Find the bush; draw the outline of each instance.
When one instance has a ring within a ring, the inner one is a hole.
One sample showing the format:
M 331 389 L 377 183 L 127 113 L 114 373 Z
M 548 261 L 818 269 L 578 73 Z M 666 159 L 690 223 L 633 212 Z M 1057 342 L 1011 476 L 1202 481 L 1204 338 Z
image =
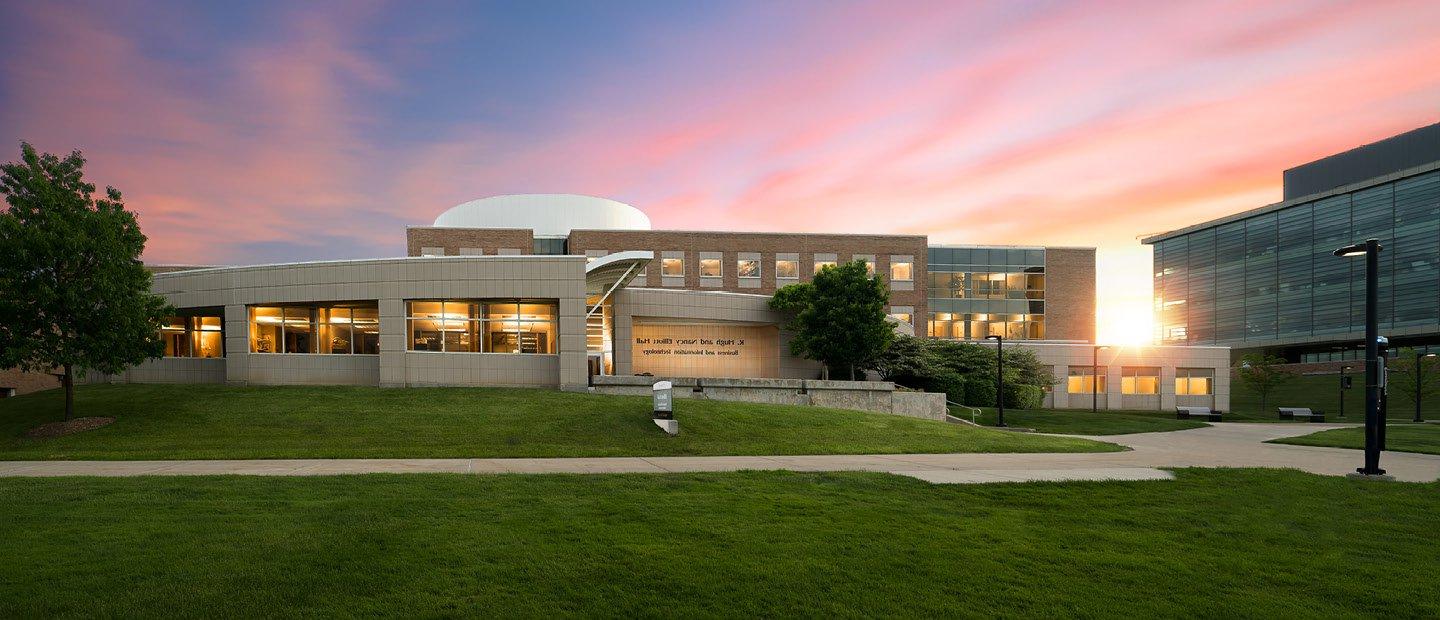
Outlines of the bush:
M 1039 387 L 1034 385 L 1007 383 L 1005 387 L 1005 403 L 1008 408 L 1027 410 L 1042 408 L 1044 400 L 1044 391 Z
M 938 393 L 945 393 L 948 400 L 957 403 L 963 403 L 966 396 L 966 383 L 964 377 L 957 373 L 950 371 L 940 371 L 929 377 L 925 378 L 920 386 L 927 392 Z
M 996 389 L 993 377 L 987 378 L 980 376 L 972 376 L 965 379 L 965 399 L 961 402 L 965 405 L 975 407 L 994 407 L 996 403 Z

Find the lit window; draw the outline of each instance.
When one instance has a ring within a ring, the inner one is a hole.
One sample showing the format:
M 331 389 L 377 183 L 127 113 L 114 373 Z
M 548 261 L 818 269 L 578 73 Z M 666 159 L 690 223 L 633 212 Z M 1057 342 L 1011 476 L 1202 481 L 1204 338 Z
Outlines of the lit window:
M 684 263 L 683 258 L 662 258 L 661 264 L 662 270 L 662 276 L 673 277 L 684 277 Z
M 1122 367 L 1122 394 L 1143 395 L 1155 395 L 1159 393 L 1159 367 Z
M 798 279 L 798 260 L 786 259 L 782 260 L 776 260 L 775 269 L 776 278 L 781 279 Z
M 216 358 L 224 356 L 223 343 L 223 322 L 220 316 L 178 316 L 169 318 L 160 330 L 165 343 L 164 357 L 187 357 Z
M 814 273 L 819 274 L 824 268 L 829 267 L 835 267 L 837 263 L 833 260 L 824 260 L 826 261 L 817 260 L 814 264 Z
M 258 353 L 329 354 L 379 354 L 379 332 L 378 305 L 372 302 L 319 305 L 259 306 L 249 308 L 251 352 Z
M 556 319 L 558 303 L 551 301 L 506 300 L 431 300 L 407 302 L 407 330 L 410 350 L 464 353 L 551 354 L 556 352 Z
M 854 255 L 851 260 L 859 260 L 865 263 L 867 275 L 873 276 L 876 272 L 876 261 L 874 256 L 870 255 Z
M 1177 395 L 1213 395 L 1213 388 L 1214 370 L 1202 368 L 1177 368 L 1175 384 Z
M 1107 380 L 1102 366 L 1098 379 L 1098 387 L 1096 384 L 1095 367 L 1087 366 L 1070 366 L 1067 381 L 1067 393 L 1086 394 L 1095 391 L 1102 393 L 1107 392 Z
M 739 259 L 737 262 L 737 276 L 741 278 L 759 278 L 761 274 L 760 267 L 760 261 L 757 259 Z
M 715 258 L 703 258 L 699 260 L 700 270 L 700 277 L 720 277 L 723 275 L 721 259 Z
M 892 262 L 890 266 L 891 278 L 892 281 L 912 281 L 912 262 L 904 261 L 906 262 Z
M 895 312 L 888 315 L 888 316 L 904 323 L 911 323 L 913 317 L 912 313 L 906 312 Z

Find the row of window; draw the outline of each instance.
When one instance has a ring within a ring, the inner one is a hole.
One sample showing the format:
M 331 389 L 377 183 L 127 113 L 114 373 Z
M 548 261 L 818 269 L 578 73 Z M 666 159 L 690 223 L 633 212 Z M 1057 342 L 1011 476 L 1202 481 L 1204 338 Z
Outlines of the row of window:
M 1121 367 L 1121 395 L 1158 395 L 1160 384 L 1160 367 Z M 1099 367 L 1099 377 L 1096 376 L 1095 367 L 1089 366 L 1070 366 L 1066 384 L 1068 393 L 1077 394 L 1106 393 L 1107 389 L 1106 366 Z M 1214 370 L 1205 368 L 1176 368 L 1175 395 L 1213 395 Z
M 937 272 L 933 270 L 929 273 L 929 297 L 940 299 L 944 298 L 1009 299 L 1044 299 L 1045 277 L 1044 273 L 988 272 Z
M 798 279 L 800 274 L 800 263 L 799 259 L 777 258 L 774 262 L 774 272 L 776 279 Z M 752 258 L 742 258 L 735 261 L 735 271 L 738 278 L 761 278 L 763 270 L 761 260 Z M 892 258 L 890 265 L 890 281 L 913 281 L 914 266 L 912 260 L 903 260 Z M 709 278 L 719 278 L 724 276 L 723 258 L 698 258 L 699 276 Z M 665 277 L 685 277 L 685 259 L 681 257 L 662 257 L 660 261 L 661 275 Z M 818 274 L 823 268 L 837 266 L 837 259 L 814 259 L 813 264 L 813 274 Z M 863 260 L 867 267 L 867 272 L 873 276 L 876 272 L 877 266 L 875 258 L 870 256 L 856 256 L 856 260 Z
M 251 353 L 348 354 L 379 354 L 379 317 L 377 304 L 371 303 L 312 305 L 256 306 L 249 308 L 250 346 Z
M 1045 328 L 1044 315 L 1036 314 L 999 314 L 931 312 L 928 327 L 929 337 L 956 340 L 980 340 L 990 336 L 1000 336 L 1012 340 L 1039 340 L 1045 338 Z
M 408 302 L 406 315 L 409 351 L 529 354 L 555 354 L 557 350 L 557 305 L 555 301 L 532 300 L 429 300 Z
M 185 357 L 218 358 L 224 356 L 223 323 L 220 316 L 177 316 L 169 318 L 161 328 L 161 336 L 165 343 L 165 357 Z

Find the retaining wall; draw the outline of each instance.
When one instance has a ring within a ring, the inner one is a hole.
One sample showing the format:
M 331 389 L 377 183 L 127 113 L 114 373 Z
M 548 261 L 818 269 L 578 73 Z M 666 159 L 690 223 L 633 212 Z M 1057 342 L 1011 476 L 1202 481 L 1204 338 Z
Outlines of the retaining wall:
M 946 412 L 944 394 L 897 390 L 893 383 L 873 381 L 835 381 L 788 379 L 765 379 L 671 378 L 636 376 L 596 376 L 589 391 L 600 394 L 650 396 L 654 382 L 671 380 L 676 400 L 688 398 L 727 401 L 812 406 L 865 411 L 944 421 Z

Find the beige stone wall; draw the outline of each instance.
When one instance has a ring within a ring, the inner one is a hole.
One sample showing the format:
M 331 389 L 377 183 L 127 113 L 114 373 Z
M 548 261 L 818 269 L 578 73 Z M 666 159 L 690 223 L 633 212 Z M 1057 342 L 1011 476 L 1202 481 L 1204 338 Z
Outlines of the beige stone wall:
M 17 395 L 60 387 L 59 382 L 53 375 L 41 373 L 26 373 L 10 369 L 8 370 L 0 370 L 0 388 L 15 388 Z
M 678 323 L 741 326 L 776 326 L 785 319 L 781 314 L 768 308 L 769 296 L 715 291 L 693 291 L 638 288 L 625 288 L 614 295 L 615 339 L 615 375 L 630 375 L 640 371 L 633 366 L 632 346 L 636 337 L 635 326 L 650 323 Z M 773 349 L 775 362 L 772 377 L 807 379 L 819 378 L 821 369 L 818 363 L 788 355 L 789 334 L 778 330 L 776 345 Z
M 561 256 L 527 257 L 461 256 L 339 261 L 210 269 L 157 274 L 152 289 L 180 308 L 223 308 L 226 357 L 222 360 L 163 359 L 142 364 L 114 380 L 143 381 L 222 380 L 237 384 L 451 385 L 583 386 L 586 382 L 584 322 L 584 258 Z M 555 299 L 558 304 L 557 355 L 517 355 L 474 353 L 408 353 L 404 301 L 415 299 L 492 299 L 496 298 Z M 247 307 L 251 305 L 361 301 L 375 300 L 380 310 L 380 351 L 379 355 L 250 354 Z
M 594 385 L 587 390 L 594 393 L 614 395 L 653 396 L 652 384 L 661 380 L 670 380 L 673 384 L 673 397 L 678 400 L 700 399 L 823 407 L 864 411 L 943 421 L 946 414 L 944 394 L 902 391 L 896 389 L 893 383 L 876 381 L 835 381 L 753 378 L 742 379 L 677 377 L 602 376 L 594 378 Z M 684 404 L 676 405 L 676 413 L 683 418 Z
M 1070 340 L 1094 342 L 1096 331 L 1096 261 L 1094 248 L 1046 248 L 1045 334 L 1046 340 Z
M 632 371 L 636 374 L 646 373 L 662 376 L 744 378 L 751 377 L 775 377 L 779 375 L 779 328 L 772 325 L 741 325 L 710 323 L 701 324 L 639 323 L 632 325 L 631 352 Z
M 1105 375 L 1104 388 L 1095 399 L 1099 409 L 1129 409 L 1171 411 L 1178 405 L 1207 406 L 1223 411 L 1229 411 L 1230 404 L 1229 349 L 1225 347 L 1177 346 L 1126 346 L 1108 348 L 1099 352 L 1098 363 Z M 1008 352 L 1012 347 L 1034 351 L 1039 361 L 1050 366 L 1058 381 L 1046 398 L 1046 407 L 1087 409 L 1092 407 L 1091 392 L 1067 393 L 1067 379 L 1071 366 L 1091 367 L 1094 357 L 1094 345 L 1007 341 L 1004 346 Z M 1175 389 L 1176 368 L 1209 368 L 1214 374 L 1213 395 L 1177 395 Z M 1159 368 L 1159 395 L 1122 394 L 1123 369 L 1127 367 Z

